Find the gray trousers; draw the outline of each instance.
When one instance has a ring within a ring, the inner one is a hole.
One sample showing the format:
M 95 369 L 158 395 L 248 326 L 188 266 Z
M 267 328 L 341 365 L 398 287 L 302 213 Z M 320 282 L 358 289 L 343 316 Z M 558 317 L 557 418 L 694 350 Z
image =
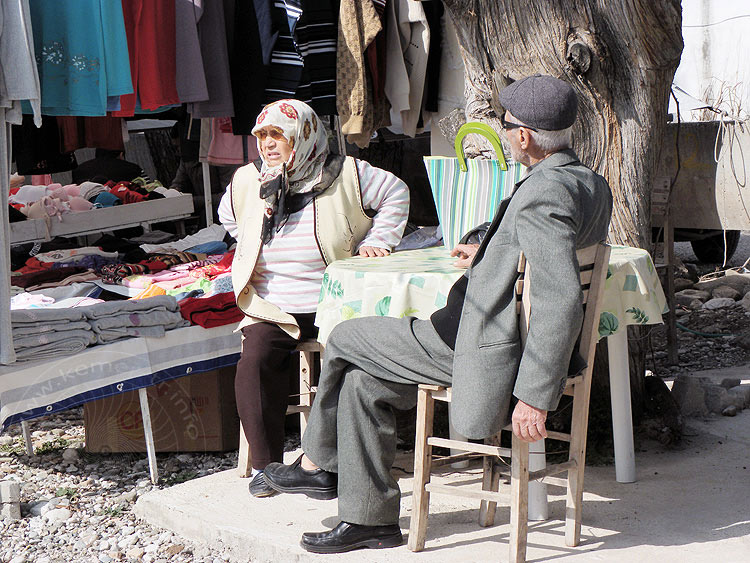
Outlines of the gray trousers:
M 400 490 L 390 471 L 396 455 L 396 424 L 394 410 L 408 410 L 416 405 L 418 384 L 450 385 L 454 352 L 438 336 L 429 320 L 408 318 L 365 317 L 344 322 L 334 328 L 327 342 L 318 389 L 302 444 L 305 453 L 314 463 L 325 470 L 338 473 L 338 496 L 339 516 L 342 521 L 364 525 L 390 525 L 398 522 L 400 507 Z

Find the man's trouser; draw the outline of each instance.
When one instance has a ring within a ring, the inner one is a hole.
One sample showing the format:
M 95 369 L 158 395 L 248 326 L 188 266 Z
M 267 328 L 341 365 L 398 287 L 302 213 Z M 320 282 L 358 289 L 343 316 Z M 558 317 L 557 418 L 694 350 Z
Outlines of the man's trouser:
M 396 419 L 394 410 L 409 410 L 417 404 L 417 384 L 451 385 L 453 350 L 440 339 L 429 320 L 406 318 L 366 317 L 347 321 L 334 328 L 327 342 L 321 376 L 307 429 L 302 440 L 303 450 L 313 462 L 325 470 L 338 473 L 339 516 L 342 521 L 364 525 L 390 525 L 398 522 L 400 506 L 400 490 L 390 471 L 396 455 Z

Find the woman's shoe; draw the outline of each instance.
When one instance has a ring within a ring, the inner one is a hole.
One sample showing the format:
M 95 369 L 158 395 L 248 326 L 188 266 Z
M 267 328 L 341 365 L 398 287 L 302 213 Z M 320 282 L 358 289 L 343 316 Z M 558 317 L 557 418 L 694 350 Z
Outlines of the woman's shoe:
M 249 485 L 249 490 L 252 496 L 259 498 L 273 496 L 277 491 L 272 488 L 265 480 L 263 471 L 259 471 L 251 481 Z

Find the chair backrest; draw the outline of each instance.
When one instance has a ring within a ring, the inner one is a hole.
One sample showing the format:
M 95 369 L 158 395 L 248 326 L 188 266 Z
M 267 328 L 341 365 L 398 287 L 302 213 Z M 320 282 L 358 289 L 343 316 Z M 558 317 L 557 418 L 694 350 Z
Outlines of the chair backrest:
M 584 318 L 581 329 L 579 344 L 579 352 L 591 368 L 593 358 L 593 354 L 597 340 L 601 301 L 608 264 L 611 247 L 603 242 L 576 251 L 579 267 L 581 288 L 583 295 Z M 516 291 L 517 311 L 520 317 L 519 324 L 522 344 L 525 344 L 526 337 L 532 312 L 530 299 L 531 283 L 531 269 L 522 252 L 519 257 L 518 270 L 519 275 L 516 285 Z

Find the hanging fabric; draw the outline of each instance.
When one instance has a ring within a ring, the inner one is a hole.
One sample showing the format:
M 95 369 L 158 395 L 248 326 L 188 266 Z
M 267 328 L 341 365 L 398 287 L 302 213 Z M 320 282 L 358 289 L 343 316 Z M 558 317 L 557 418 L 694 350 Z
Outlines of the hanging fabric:
M 198 30 L 206 80 L 209 96 L 208 100 L 189 104 L 188 109 L 192 116 L 197 118 L 216 117 L 230 117 L 234 115 L 234 110 L 229 65 L 229 39 L 227 33 L 227 21 L 225 11 L 225 2 L 221 0 L 214 0 L 210 2 L 203 1 L 203 12 L 198 23 Z
M 174 0 L 122 0 L 122 4 L 129 56 L 133 93 L 120 96 L 120 110 L 112 113 L 113 116 L 126 117 L 134 115 L 137 106 L 144 110 L 155 110 L 165 106 L 180 104 L 176 86 L 176 21 Z
M 421 114 L 430 39 L 430 33 L 425 12 L 421 2 L 417 0 L 393 0 L 387 3 L 388 20 L 387 24 L 388 44 L 389 49 L 387 63 L 386 93 L 391 105 L 391 115 L 392 129 L 397 130 L 399 125 L 404 134 L 414 137 L 417 131 L 417 125 Z
M 120 2 L 97 0 L 77 0 L 73 2 L 61 2 L 57 0 L 34 0 L 30 5 L 34 44 L 41 87 L 41 104 L 43 114 L 53 116 L 62 115 L 99 116 L 107 115 L 107 97 L 132 92 L 127 41 Z
M 209 100 L 208 88 L 206 81 L 197 25 L 203 13 L 203 0 L 178 0 L 175 4 L 176 28 L 176 86 L 178 95 L 181 102 L 197 102 Z
M 266 103 L 291 98 L 306 102 L 320 115 L 330 115 L 336 113 L 336 85 L 337 21 L 334 3 L 329 0 L 307 0 L 303 3 L 298 0 L 275 0 L 272 15 L 278 34 L 273 51 L 266 89 Z
M 350 141 L 363 148 L 368 145 L 373 132 L 378 128 L 388 123 L 386 104 L 376 107 L 373 100 L 372 81 L 367 68 L 365 53 L 368 47 L 383 28 L 381 20 L 372 2 L 360 2 L 356 0 L 342 0 L 340 5 L 337 56 L 337 108 L 341 121 L 341 129 Z

